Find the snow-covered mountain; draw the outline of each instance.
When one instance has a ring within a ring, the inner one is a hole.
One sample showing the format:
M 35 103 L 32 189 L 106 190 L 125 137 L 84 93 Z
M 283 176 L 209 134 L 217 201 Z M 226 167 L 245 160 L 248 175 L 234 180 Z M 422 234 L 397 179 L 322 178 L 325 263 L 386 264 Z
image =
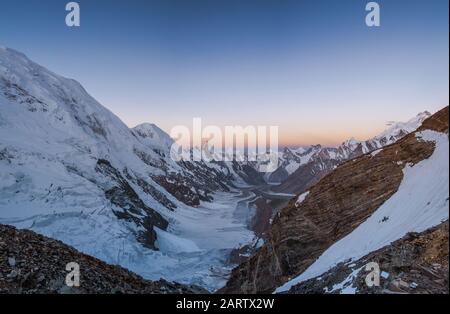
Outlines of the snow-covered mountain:
M 0 48 L 0 222 L 34 230 L 67 243 L 84 252 L 111 263 L 116 263 L 129 268 L 150 279 L 158 279 L 163 276 L 170 280 L 191 281 L 213 288 L 216 283 L 202 282 L 211 266 L 219 263 L 218 251 L 223 248 L 230 249 L 251 237 L 251 232 L 241 231 L 241 225 L 230 217 L 221 224 L 230 223 L 229 233 L 236 233 L 232 240 L 217 246 L 218 250 L 208 254 L 217 262 L 200 264 L 198 255 L 184 260 L 202 268 L 181 272 L 175 267 L 183 267 L 178 255 L 172 253 L 199 251 L 206 255 L 193 241 L 183 237 L 183 233 L 198 232 L 191 237 L 206 238 L 201 232 L 208 234 L 208 228 L 219 228 L 212 223 L 203 229 L 192 225 L 199 217 L 210 216 L 223 220 L 226 214 L 214 211 L 215 205 L 206 203 L 213 200 L 214 194 L 229 193 L 230 209 L 237 202 L 234 184 L 243 182 L 234 171 L 232 166 L 226 164 L 183 161 L 175 162 L 170 157 L 171 138 L 154 124 L 144 124 L 130 129 L 116 116 L 91 97 L 78 82 L 60 76 L 31 61 L 22 53 L 6 48 Z
M 2 216 L 20 217 L 41 214 L 35 210 L 39 207 L 44 214 L 52 210 L 62 214 L 65 210 L 90 210 L 111 204 L 114 213 L 134 226 L 141 240 L 150 247 L 154 248 L 155 235 L 153 225 L 166 230 L 168 222 L 157 212 L 178 207 L 174 198 L 151 179 L 164 175 L 169 171 L 179 175 L 180 180 L 171 181 L 174 186 L 183 185 L 181 181 L 184 177 L 183 168 L 164 156 L 169 140 L 162 131 L 153 126 L 140 126 L 132 131 L 109 111 L 98 103 L 75 81 L 63 78 L 28 60 L 24 55 L 9 49 L 1 49 L 0 53 L 1 147 L 3 159 L 8 162 L 3 165 L 3 200 L 12 200 L 15 204 L 7 203 L 8 211 L 3 210 Z M 193 203 L 198 202 L 198 196 L 206 191 L 192 191 L 187 187 L 188 192 L 178 200 Z M 150 200 L 147 206 L 135 191 L 146 193 Z M 17 194 L 13 199 L 7 191 Z
M 133 128 L 132 132 L 143 144 L 156 150 L 159 150 L 163 152 L 167 152 L 170 148 L 174 141 L 170 137 L 170 136 L 154 124 L 150 123 L 143 123 Z

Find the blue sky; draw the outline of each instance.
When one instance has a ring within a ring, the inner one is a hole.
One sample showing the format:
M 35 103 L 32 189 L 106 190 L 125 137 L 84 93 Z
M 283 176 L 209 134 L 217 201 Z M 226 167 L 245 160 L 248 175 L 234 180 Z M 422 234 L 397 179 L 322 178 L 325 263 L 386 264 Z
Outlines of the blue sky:
M 366 0 L 316 0 L 312 1 L 260 0 L 130 0 L 126 1 L 98 0 L 77 1 L 81 7 L 81 28 L 68 28 L 65 24 L 65 0 L 0 0 L 0 44 L 22 51 L 32 59 L 57 73 L 80 81 L 92 95 L 130 126 L 145 122 L 156 123 L 167 131 L 177 124 L 190 125 L 193 117 L 201 117 L 205 124 L 226 125 L 280 125 L 281 144 L 295 145 L 317 143 L 334 145 L 349 137 L 365 139 L 384 129 L 388 120 L 405 120 L 426 109 L 434 111 L 448 104 L 449 91 L 448 0 L 392 0 L 378 1 L 381 7 L 381 28 L 369 28 L 364 24 Z

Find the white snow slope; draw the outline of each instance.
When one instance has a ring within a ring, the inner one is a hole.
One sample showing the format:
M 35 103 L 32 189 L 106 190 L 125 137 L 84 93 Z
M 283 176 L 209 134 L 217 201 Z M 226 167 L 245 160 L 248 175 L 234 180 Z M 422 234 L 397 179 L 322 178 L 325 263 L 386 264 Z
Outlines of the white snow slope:
M 294 285 L 322 274 L 341 262 L 349 260 L 356 260 L 401 238 L 409 232 L 422 232 L 448 219 L 449 215 L 449 142 L 447 134 L 427 130 L 415 134 L 422 141 L 435 141 L 436 147 L 431 157 L 412 166 L 406 165 L 404 169 L 404 177 L 397 192 L 377 209 L 375 213 L 348 235 L 334 244 L 328 249 L 306 270 L 300 275 L 276 289 L 275 293 L 287 291 Z

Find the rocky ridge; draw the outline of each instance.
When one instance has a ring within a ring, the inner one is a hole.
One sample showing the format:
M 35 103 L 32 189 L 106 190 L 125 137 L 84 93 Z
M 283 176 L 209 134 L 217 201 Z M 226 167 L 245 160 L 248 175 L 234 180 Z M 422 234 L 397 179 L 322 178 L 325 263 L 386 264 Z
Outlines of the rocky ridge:
M 397 191 L 403 177 L 402 169 L 406 164 L 413 165 L 431 156 L 435 148 L 434 143 L 418 140 L 414 132 L 381 150 L 358 157 L 342 164 L 309 189 L 308 193 L 300 203 L 294 200 L 276 216 L 269 230 L 265 245 L 246 261 L 233 270 L 231 277 L 226 286 L 219 292 L 228 293 L 269 293 L 292 277 L 301 273 L 317 259 L 331 245 L 350 233 Z M 448 106 L 426 120 L 418 130 L 431 130 L 448 133 Z

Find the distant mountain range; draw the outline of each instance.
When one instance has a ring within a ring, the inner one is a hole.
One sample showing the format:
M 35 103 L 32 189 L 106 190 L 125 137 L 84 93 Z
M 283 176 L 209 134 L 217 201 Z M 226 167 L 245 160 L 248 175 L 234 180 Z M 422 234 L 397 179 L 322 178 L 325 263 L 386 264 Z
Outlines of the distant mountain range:
M 304 148 L 294 149 L 285 148 L 282 155 L 279 168 L 268 176 L 268 181 L 274 183 L 282 183 L 278 186 L 272 189 L 277 192 L 292 193 L 300 194 L 305 190 L 343 162 L 348 160 L 378 149 L 395 142 L 416 129 L 421 125 L 423 121 L 432 114 L 426 111 L 406 122 L 398 122 L 393 124 L 386 130 L 374 138 L 364 141 L 357 141 L 354 139 L 349 139 L 336 148 L 323 147 L 320 145 L 316 145 Z

